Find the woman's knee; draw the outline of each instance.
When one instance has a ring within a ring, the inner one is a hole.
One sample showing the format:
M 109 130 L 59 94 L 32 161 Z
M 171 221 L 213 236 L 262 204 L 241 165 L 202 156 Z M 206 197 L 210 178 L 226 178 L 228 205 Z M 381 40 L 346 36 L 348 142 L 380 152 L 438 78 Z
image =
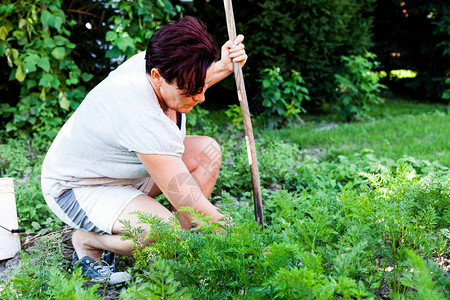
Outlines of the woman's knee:
M 124 224 L 128 223 L 132 227 L 138 227 L 142 225 L 140 215 L 146 214 L 160 218 L 164 222 L 168 222 L 173 216 L 171 212 L 160 203 L 154 199 L 146 195 L 142 194 L 133 199 L 125 208 L 119 216 L 113 226 L 112 233 L 122 233 L 124 229 Z
M 183 155 L 183 159 L 190 170 L 193 170 L 199 167 L 206 168 L 215 168 L 219 169 L 221 164 L 222 158 L 222 152 L 220 146 L 217 141 L 210 137 L 206 136 L 196 136 L 194 137 L 187 137 L 185 141 L 185 154 Z

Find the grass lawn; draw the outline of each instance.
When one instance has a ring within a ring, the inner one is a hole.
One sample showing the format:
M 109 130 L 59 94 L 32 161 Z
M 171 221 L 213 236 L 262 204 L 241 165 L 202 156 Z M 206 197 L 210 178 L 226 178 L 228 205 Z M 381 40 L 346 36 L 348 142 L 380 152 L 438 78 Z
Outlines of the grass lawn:
M 289 128 L 273 131 L 264 131 L 262 135 L 269 135 L 293 142 L 305 149 L 318 148 L 345 155 L 367 149 L 373 149 L 377 156 L 397 159 L 407 155 L 420 159 L 428 160 L 431 162 L 436 161 L 445 166 L 450 167 L 450 118 L 447 107 L 442 105 L 406 102 L 398 100 L 390 101 L 372 112 L 372 120 L 356 123 L 337 123 L 321 121 L 308 122 Z

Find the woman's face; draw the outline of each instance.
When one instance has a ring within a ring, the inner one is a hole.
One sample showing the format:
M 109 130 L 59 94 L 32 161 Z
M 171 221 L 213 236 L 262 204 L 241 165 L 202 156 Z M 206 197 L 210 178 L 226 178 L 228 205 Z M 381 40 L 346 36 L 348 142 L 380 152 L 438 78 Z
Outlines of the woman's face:
M 183 95 L 183 90 L 178 89 L 175 81 L 169 84 L 160 76 L 160 85 L 159 92 L 160 93 L 156 92 L 158 99 L 163 110 L 170 108 L 178 112 L 183 113 L 188 113 L 199 102 L 205 102 L 205 92 L 209 85 L 212 80 L 214 69 L 214 63 L 207 69 L 205 84 L 202 92 L 194 96 L 187 95 Z

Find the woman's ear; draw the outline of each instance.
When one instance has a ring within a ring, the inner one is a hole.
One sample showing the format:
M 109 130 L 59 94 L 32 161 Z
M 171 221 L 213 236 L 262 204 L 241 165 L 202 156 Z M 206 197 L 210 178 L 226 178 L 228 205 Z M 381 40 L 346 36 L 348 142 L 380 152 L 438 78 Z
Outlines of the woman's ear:
M 160 73 L 158 69 L 154 68 L 151 69 L 151 73 L 150 75 L 152 80 L 158 89 L 161 87 L 162 82 L 162 78 Z

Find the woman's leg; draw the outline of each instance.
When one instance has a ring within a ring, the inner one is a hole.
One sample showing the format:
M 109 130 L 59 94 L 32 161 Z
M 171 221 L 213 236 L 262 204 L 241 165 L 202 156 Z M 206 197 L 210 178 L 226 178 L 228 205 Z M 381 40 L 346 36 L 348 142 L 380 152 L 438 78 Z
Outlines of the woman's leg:
M 158 196 L 161 192 L 155 184 L 148 195 L 141 195 L 132 200 L 120 215 L 118 219 L 115 223 L 111 235 L 105 234 L 101 235 L 94 233 L 77 230 L 73 235 L 72 240 L 75 250 L 80 258 L 85 256 L 89 256 L 95 260 L 99 260 L 104 250 L 106 250 L 124 255 L 132 255 L 132 248 L 129 240 L 123 241 L 119 234 L 123 232 L 123 227 L 119 220 L 129 220 L 131 225 L 135 227 L 139 226 L 139 221 L 137 216 L 129 213 L 136 211 L 143 211 L 159 217 L 167 221 L 172 217 L 172 213 L 152 197 Z M 221 151 L 219 146 L 216 141 L 209 137 L 197 136 L 187 136 L 185 140 L 185 152 L 181 158 L 196 181 L 205 197 L 209 198 L 219 173 L 221 162 Z M 179 214 L 180 222 L 183 228 L 187 229 L 191 226 L 183 216 L 184 212 Z M 144 244 L 152 241 L 146 240 Z
M 129 240 L 121 240 L 121 236 L 118 234 L 123 232 L 123 225 L 118 221 L 116 221 L 112 230 L 112 234 L 106 234 L 100 235 L 96 233 L 82 231 L 80 230 L 75 231 L 72 237 L 72 242 L 75 250 L 80 258 L 88 256 L 95 260 L 99 260 L 104 250 L 110 251 L 119 254 L 131 256 L 133 249 Z M 131 212 L 138 211 L 143 211 L 159 217 L 166 221 L 167 221 L 172 217 L 172 213 L 157 201 L 154 199 L 146 195 L 139 195 L 130 202 L 122 212 L 117 220 L 128 220 L 133 227 L 137 227 L 140 226 L 138 217 Z
M 204 196 L 209 199 L 219 174 L 222 158 L 221 150 L 219 144 L 212 138 L 205 136 L 186 136 L 184 143 L 185 149 L 182 159 L 191 174 L 200 188 Z M 169 207 L 170 211 L 177 212 L 182 228 L 189 229 L 191 225 L 183 215 L 184 213 L 178 213 L 174 207 L 170 203 Z M 156 197 L 162 193 L 158 186 L 155 183 L 149 193 L 149 197 Z

